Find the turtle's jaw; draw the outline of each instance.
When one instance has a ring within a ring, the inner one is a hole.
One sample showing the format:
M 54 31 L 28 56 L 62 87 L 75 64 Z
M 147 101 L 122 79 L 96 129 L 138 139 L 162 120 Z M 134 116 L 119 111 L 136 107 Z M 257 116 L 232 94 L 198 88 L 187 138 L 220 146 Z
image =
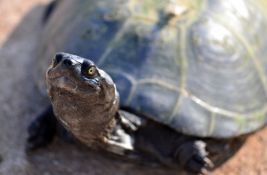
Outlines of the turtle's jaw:
M 55 78 L 51 80 L 48 80 L 47 82 L 48 90 L 49 92 L 52 88 L 50 87 L 53 87 L 66 91 L 73 93 L 78 93 L 76 92 L 77 86 L 71 79 L 70 79 L 66 77 L 62 76 L 62 77 Z

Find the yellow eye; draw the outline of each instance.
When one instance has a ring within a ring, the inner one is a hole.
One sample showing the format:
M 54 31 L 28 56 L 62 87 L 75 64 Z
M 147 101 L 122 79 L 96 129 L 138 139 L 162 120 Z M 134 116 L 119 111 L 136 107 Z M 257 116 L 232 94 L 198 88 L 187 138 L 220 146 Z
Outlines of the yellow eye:
M 96 68 L 94 67 L 90 67 L 88 70 L 88 75 L 93 76 L 96 72 Z

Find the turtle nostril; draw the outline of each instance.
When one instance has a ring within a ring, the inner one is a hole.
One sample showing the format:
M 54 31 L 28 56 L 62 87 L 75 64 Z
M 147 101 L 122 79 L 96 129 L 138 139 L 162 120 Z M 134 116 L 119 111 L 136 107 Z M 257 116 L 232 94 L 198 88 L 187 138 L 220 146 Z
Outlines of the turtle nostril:
M 64 59 L 63 64 L 67 66 L 71 66 L 72 65 L 72 61 L 69 59 Z
M 61 53 L 57 53 L 54 58 L 53 61 L 53 66 L 55 66 L 62 61 L 63 57 L 63 54 Z

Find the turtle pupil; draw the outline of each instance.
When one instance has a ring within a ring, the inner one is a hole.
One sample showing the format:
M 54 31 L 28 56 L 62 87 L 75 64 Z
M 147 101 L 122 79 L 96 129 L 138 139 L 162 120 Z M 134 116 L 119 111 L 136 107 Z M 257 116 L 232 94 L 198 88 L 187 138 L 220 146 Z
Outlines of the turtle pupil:
M 89 68 L 89 72 L 88 70 L 89 75 L 93 75 L 94 73 L 95 72 L 93 67 Z
M 87 75 L 92 78 L 93 77 L 95 77 L 97 73 L 97 70 L 95 66 L 91 66 L 88 70 L 87 68 Z

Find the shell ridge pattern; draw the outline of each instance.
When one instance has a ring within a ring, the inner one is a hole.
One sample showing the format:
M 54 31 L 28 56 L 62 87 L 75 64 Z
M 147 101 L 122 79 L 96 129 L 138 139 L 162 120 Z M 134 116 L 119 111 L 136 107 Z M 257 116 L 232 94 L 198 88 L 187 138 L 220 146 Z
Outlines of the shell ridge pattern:
M 266 94 L 267 96 L 267 80 L 265 76 L 263 75 L 265 74 L 261 65 L 255 56 L 255 52 L 253 48 L 249 46 L 248 42 L 246 41 L 244 37 L 236 32 L 231 26 L 227 25 L 225 21 L 220 17 L 215 15 L 212 16 L 223 25 L 227 27 L 227 29 L 231 31 L 244 46 L 247 50 L 249 55 L 253 62 L 256 70 L 257 70 L 258 74 L 264 88 Z
M 176 63 L 179 61 L 181 61 L 182 67 L 180 74 L 181 78 L 181 84 L 179 88 L 181 92 L 179 97 L 177 99 L 176 103 L 173 108 L 170 115 L 169 116 L 166 120 L 167 123 L 171 122 L 175 116 L 175 114 L 179 112 L 178 111 L 182 101 L 182 97 L 184 93 L 183 92 L 186 88 L 186 75 L 187 63 L 185 51 L 186 49 L 186 32 L 186 27 L 181 30 L 181 39 L 180 43 L 184 43 L 183 44 L 181 47 L 181 49 L 176 49 L 181 51 L 180 56 L 181 54 L 181 58 L 177 58 L 175 59 Z M 180 117 L 178 116 L 176 116 L 176 117 Z M 179 48 L 179 45 L 178 46 Z M 179 59 L 181 60 L 178 60 Z
M 181 36 L 179 40 L 180 40 L 178 45 L 177 52 L 181 51 L 178 53 L 176 58 L 174 58 L 177 65 L 181 64 L 181 69 L 180 73 L 181 81 L 180 85 L 178 89 L 179 95 L 176 100 L 175 104 L 172 109 L 170 113 L 166 118 L 165 123 L 169 124 L 175 128 L 177 128 L 173 122 L 174 121 L 178 119 L 180 117 L 179 112 L 181 106 L 183 102 L 183 98 L 188 97 L 187 87 L 187 75 L 188 63 L 186 49 L 187 51 L 187 38 L 188 30 L 192 25 L 192 24 L 199 19 L 198 15 L 194 16 L 191 16 L 191 19 L 187 19 L 186 24 L 185 22 L 183 26 L 179 25 L 179 21 L 176 22 L 176 27 L 180 29 Z M 201 1 L 202 5 L 199 4 L 200 8 L 199 10 L 199 14 L 203 12 L 204 7 L 206 6 L 206 2 L 202 2 Z M 193 10 L 194 8 L 190 9 Z M 181 127 L 180 129 L 177 130 L 181 130 Z
M 236 118 L 237 116 L 241 116 L 238 118 L 242 118 L 243 115 L 240 113 L 223 109 L 222 108 L 211 105 L 203 100 L 197 97 L 185 90 L 182 91 L 178 90 L 179 91 L 184 95 L 184 97 L 190 98 L 193 102 L 213 113 L 218 114 L 222 114 L 223 117 L 230 118 Z M 257 111 L 252 112 L 248 114 L 247 115 L 247 119 L 250 120 L 256 119 L 254 118 L 255 114 L 259 112 L 262 113 L 267 113 L 267 106 L 264 106 L 263 108 Z M 168 86 L 171 87 L 172 89 L 176 87 L 174 87 Z
M 138 81 L 138 84 L 156 84 L 168 89 L 179 92 L 184 95 L 184 96 L 189 98 L 197 104 L 215 114 L 222 114 L 223 117 L 230 118 L 235 118 L 238 116 L 242 117 L 242 114 L 232 111 L 227 110 L 214 106 L 213 106 L 208 103 L 197 97 L 192 94 L 188 94 L 190 93 L 186 90 L 184 89 L 177 89 L 175 85 L 168 84 L 167 86 L 163 80 L 153 79 L 142 79 Z M 251 120 L 254 119 L 256 112 L 252 112 L 247 118 Z M 267 106 L 266 106 L 262 109 L 260 109 L 261 113 L 266 113 L 267 111 Z
M 128 106 L 130 102 L 133 97 L 134 93 L 136 89 L 137 83 L 136 79 L 131 75 L 125 72 L 124 71 L 123 76 L 130 81 L 132 86 L 130 87 L 130 91 L 128 95 L 128 97 L 123 97 L 126 98 L 126 101 L 124 105 Z M 122 75 L 123 74 L 119 71 L 114 69 L 107 69 L 107 72 L 115 74 L 119 75 L 118 74 Z
M 176 57 L 173 57 L 174 61 L 178 67 L 181 65 L 181 69 L 179 73 L 179 75 L 181 78 L 179 87 L 172 85 L 168 82 L 164 83 L 164 81 L 162 80 L 141 80 L 140 79 L 139 84 L 149 83 L 162 86 L 163 87 L 168 88 L 177 92 L 177 98 L 172 109 L 170 111 L 168 115 L 166 115 L 163 122 L 171 125 L 171 123 L 174 117 L 180 117 L 176 115 L 182 102 L 183 95 L 186 94 L 186 83 L 187 61 L 187 56 L 185 52 L 186 48 L 186 32 L 187 30 L 195 20 L 197 20 L 198 16 L 197 15 L 193 16 L 188 20 L 184 21 L 179 21 L 180 16 L 178 14 L 178 17 L 174 17 L 174 20 L 170 21 L 169 20 L 168 26 L 176 29 L 176 33 L 180 32 L 181 37 L 176 39 L 180 40 L 179 41 L 177 47 L 177 52 Z M 196 10 L 189 5 L 188 7 L 183 7 L 186 12 L 192 11 Z M 202 11 L 204 6 L 205 6 L 205 2 L 201 2 L 204 4 L 198 6 L 201 6 L 200 11 Z M 181 27 L 180 23 L 183 23 L 183 26 Z
M 138 82 L 138 84 L 153 84 L 161 86 L 165 88 L 167 88 L 174 91 L 180 92 L 180 90 L 178 90 L 176 86 L 169 83 L 166 83 L 164 80 L 160 79 L 154 79 L 150 78 L 152 79 L 140 79 Z
M 157 39 L 158 35 L 160 31 L 160 28 L 157 28 L 157 25 L 154 25 L 150 35 L 145 38 L 146 41 L 147 39 L 148 46 L 144 48 L 142 49 L 144 49 L 143 54 L 143 58 L 145 62 L 145 59 L 149 59 L 152 51 L 153 51 L 153 47 L 151 47 L 156 39 Z M 128 99 L 126 101 L 126 105 L 129 105 L 131 102 L 136 92 L 137 88 L 139 84 L 145 84 L 146 81 L 149 83 L 150 83 L 150 80 L 145 80 L 144 79 L 142 80 L 137 80 L 135 85 L 133 86 L 129 96 L 128 95 Z M 158 83 L 161 84 L 163 87 L 165 83 Z M 156 80 L 159 82 L 160 82 L 160 80 Z
M 190 89 L 189 89 L 182 92 L 182 94 L 187 93 L 184 97 L 189 99 L 194 102 L 187 103 L 192 107 L 185 107 L 184 109 L 190 108 L 190 109 L 194 110 L 192 114 L 195 115 L 193 122 L 197 122 L 201 116 L 197 117 L 197 113 L 203 111 L 198 107 L 192 104 L 194 103 L 204 109 L 205 109 L 206 113 L 202 113 L 204 116 L 209 111 L 209 119 L 202 123 L 206 123 L 209 122 L 208 126 L 202 128 L 201 132 L 207 129 L 207 133 L 200 133 L 200 136 L 219 136 L 218 133 L 220 134 L 220 137 L 224 137 L 233 136 L 241 133 L 242 134 L 253 131 L 253 129 L 263 125 L 264 123 L 259 120 L 264 119 L 264 115 L 266 115 L 267 109 L 267 105 L 259 105 L 254 109 L 247 112 L 238 112 L 240 108 L 224 108 L 224 106 L 217 105 L 209 102 L 209 98 L 202 99 L 202 96 L 199 97 L 199 94 L 192 93 Z M 236 29 L 229 25 L 225 18 L 221 18 L 219 14 L 221 12 L 212 11 L 215 13 L 211 15 L 212 7 L 211 10 L 206 11 L 205 13 L 207 16 L 223 26 L 235 37 L 247 52 L 249 58 L 253 64 L 251 68 L 255 68 L 255 75 L 259 76 L 259 80 L 261 81 L 264 92 L 267 93 L 267 81 L 264 75 L 264 70 L 260 62 L 257 58 L 254 48 L 249 46 L 250 41 L 247 41 L 246 38 L 237 32 Z M 183 130 L 183 126 L 181 126 L 177 121 L 181 123 L 186 120 L 189 122 L 191 117 L 189 115 L 192 113 L 183 113 L 183 120 L 177 119 L 180 117 L 179 114 L 174 117 L 172 122 L 176 122 L 178 126 L 173 125 L 179 130 L 182 130 L 182 132 L 190 132 L 190 128 Z M 222 121 L 227 118 L 232 118 L 232 122 L 228 122 L 233 126 L 233 132 L 228 135 L 222 133 L 223 129 L 228 126 L 218 122 L 220 117 Z M 198 135 L 197 130 L 191 132 L 194 135 Z M 255 121 L 256 124 L 250 124 L 249 121 Z M 250 79 L 253 74 L 249 74 L 251 76 L 245 78 Z M 259 95 L 260 90 L 255 92 Z M 205 63 L 206 60 L 201 60 Z M 254 29 L 255 32 L 259 31 Z M 190 56 L 189 59 L 193 59 Z M 216 72 L 216 69 L 212 70 Z M 224 93 L 228 91 L 222 91 Z M 210 65 L 212 69 L 212 64 Z M 237 109 L 237 111 L 234 110 Z
M 121 28 L 120 32 L 118 32 L 110 42 L 108 45 L 107 49 L 105 51 L 99 59 L 97 63 L 97 65 L 101 66 L 105 61 L 107 57 L 114 48 L 111 46 L 114 46 L 117 41 L 121 39 L 121 37 L 126 33 L 124 32 L 128 29 L 128 25 L 131 23 L 130 19 L 127 19 L 124 23 L 122 27 Z
M 216 120 L 215 116 L 216 118 L 216 113 L 214 112 L 212 112 L 211 117 L 209 122 L 208 135 L 212 135 L 214 131 L 215 127 L 215 118 Z
M 229 26 L 227 22 L 222 18 L 214 12 L 210 16 L 214 18 L 214 19 L 218 21 L 230 31 L 240 42 L 245 47 L 256 70 L 263 87 L 265 94 L 267 94 L 267 82 L 263 67 L 262 66 L 259 60 L 256 56 L 256 52 L 254 47 L 250 47 L 250 46 L 247 40 L 243 35 L 238 33 L 233 27 Z M 244 133 L 252 130 L 254 129 L 249 129 L 245 128 L 247 123 L 248 124 L 253 122 L 251 121 L 255 121 L 259 123 L 257 123 L 255 128 L 260 127 L 258 126 L 263 126 L 265 122 L 261 122 L 264 120 L 264 116 L 266 116 L 267 110 L 267 105 L 264 106 L 264 107 L 260 109 L 250 113 L 246 115 L 244 114 L 240 114 L 236 113 L 236 114 L 232 116 L 236 119 L 240 126 L 240 132 L 245 131 Z M 226 113 L 222 115 L 220 116 L 222 117 L 227 117 Z

